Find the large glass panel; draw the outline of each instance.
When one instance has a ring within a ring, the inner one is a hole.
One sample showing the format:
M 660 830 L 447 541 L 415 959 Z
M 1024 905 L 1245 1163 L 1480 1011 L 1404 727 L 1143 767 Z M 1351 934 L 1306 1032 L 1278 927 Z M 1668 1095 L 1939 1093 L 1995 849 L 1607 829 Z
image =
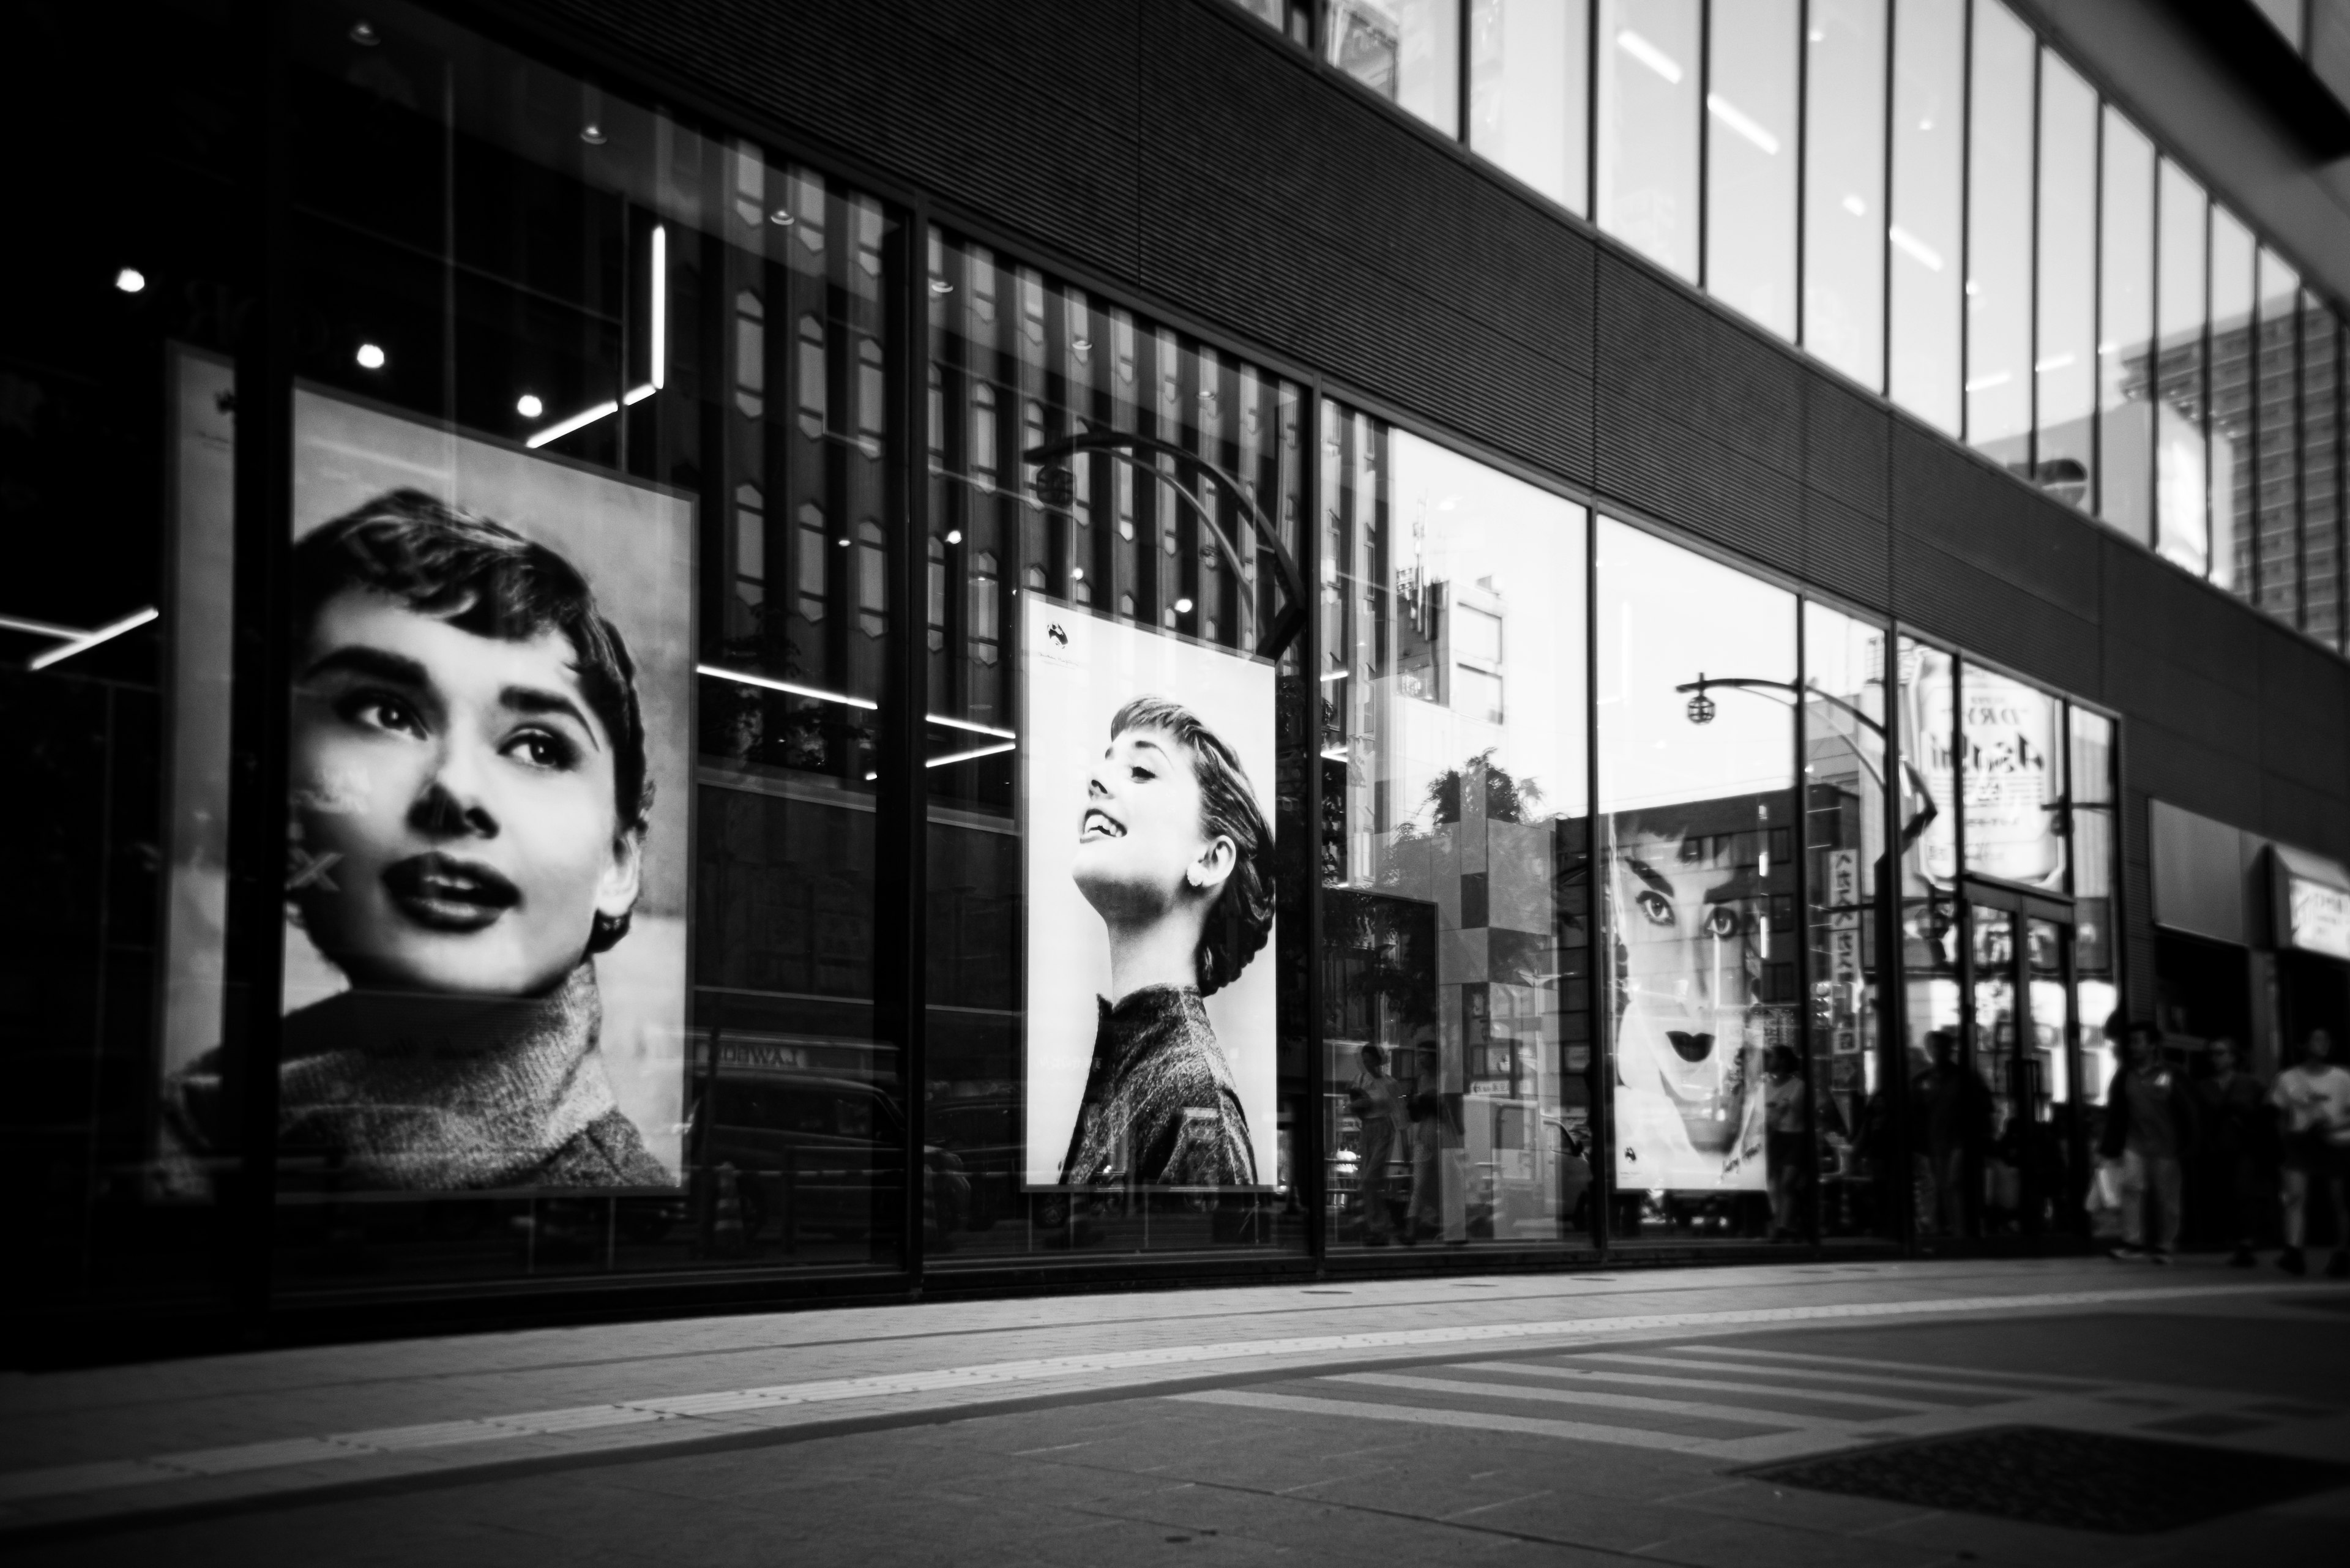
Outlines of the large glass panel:
M 2150 142 L 2123 114 L 2110 108 L 2104 112 L 2101 186 L 2099 337 L 2096 348 L 2100 449 L 2098 514 L 2112 526 L 2141 543 L 2154 544 L 2155 412 L 2155 215 L 2156 157 Z
M 1700 0 L 1601 0 L 1596 33 L 1597 153 L 1596 221 L 1599 226 L 1683 279 L 1695 284 L 1699 278 L 1700 16 Z
M 1884 628 L 1813 602 L 1804 606 L 1804 805 L 1811 1048 L 1806 1075 L 1818 1138 L 1815 1164 L 1821 1231 L 1825 1236 L 1898 1236 L 1907 1181 L 1888 1165 L 1892 1154 L 1877 1127 L 1885 1073 L 1878 1023 L 1885 953 L 1877 900 L 1891 869 L 1886 857 L 1887 635 Z M 1798 1197 L 1808 1196 L 1802 1184 L 1786 1179 L 1787 1163 L 1772 1161 L 1774 1197 L 1792 1186 Z
M 1588 0 L 1472 0 L 1470 17 L 1471 96 L 1468 139 L 1473 151 L 1577 215 L 1587 213 L 1589 49 Z
M 1301 586 L 1295 575 L 1305 460 L 1299 389 L 973 242 L 936 234 L 931 241 L 928 1044 L 926 1174 L 943 1263 L 1018 1255 L 1089 1257 L 1128 1251 L 1294 1250 L 1305 1234 L 1292 1146 L 1304 1090 L 1302 857 L 1304 794 Z
M 2116 956 L 2119 944 L 2114 898 L 2117 836 L 2113 720 L 2074 707 L 2070 710 L 2069 824 L 2072 836 L 2076 991 L 2072 1014 L 2077 1021 L 2082 1063 L 2079 1105 L 2100 1104 L 2115 1065 L 2119 1030 Z
M 2064 873 L 2064 844 L 2059 815 L 2064 782 L 2059 702 L 2036 687 L 1970 663 L 1964 667 L 1961 683 L 1964 863 L 1969 873 L 2035 887 L 2062 889 Z
M 2299 454 L 2301 425 L 2298 400 L 2299 275 L 2273 251 L 2262 246 L 2258 260 L 2256 580 L 2253 597 L 2258 607 L 2291 625 L 2299 623 Z
M 1966 438 L 1970 444 L 2020 473 L 2028 462 L 2033 404 L 2032 382 L 2034 67 L 2038 52 L 2031 31 L 1997 0 L 1981 0 L 1974 7 L 1971 41 L 1967 232 Z
M 1459 0 L 1325 0 L 1324 52 L 1329 62 L 1376 93 L 1452 137 L 1461 135 Z
M 1775 1152 L 1794 1158 L 1808 1146 L 1802 1091 L 1794 894 L 1794 728 L 1796 604 L 1793 595 L 1621 523 L 1603 519 L 1599 542 L 1596 701 L 1606 877 L 1609 1026 L 1615 1068 L 1611 1123 L 1617 1195 L 1611 1234 L 1620 1241 L 1771 1235 L 1772 1127 L 1797 1135 Z
M 1793 340 L 1796 328 L 1797 79 L 1801 7 L 1797 0 L 1745 0 L 1709 8 L 1706 289 L 1780 337 Z
M 1586 513 L 1574 504 L 1365 416 L 1331 407 L 1323 432 L 1324 555 L 1322 708 L 1325 1099 L 1322 1115 L 1334 1245 L 1555 1243 L 1587 1231 L 1592 1218 L 1590 960 L 1585 603 Z
M 2209 302 L 2211 549 L 2211 579 L 2248 597 L 2254 588 L 2251 570 L 2256 462 L 2255 429 L 2255 244 L 2250 233 L 2230 212 L 2215 203 L 2211 208 Z
M 1938 429 L 1955 436 L 1961 430 L 1960 290 L 1966 0 L 1897 0 L 1893 24 L 1892 207 L 1888 227 L 1890 392 L 1894 401 Z
M 1973 900 L 1965 901 L 1970 953 L 1966 1064 L 1955 1083 L 1936 1081 L 1926 1096 L 1929 1149 L 1944 1235 L 2007 1231 L 2014 1228 L 2017 1194 L 2013 1166 L 1998 1155 L 2029 1122 L 2033 1102 L 2022 1040 L 2024 1023 L 2015 973 L 2022 921 L 2012 910 Z
M 2085 510 L 2092 504 L 2097 462 L 2094 421 L 2097 401 L 2098 107 L 2095 94 L 2082 78 L 2050 50 L 2042 55 L 2037 304 L 2034 477 L 2044 493 Z
M 1314 0 L 1235 0 L 1241 6 L 1269 25 L 1284 32 L 1295 43 L 1305 46 L 1310 43 Z
M 2343 628 L 2341 569 L 2344 502 L 2341 482 L 2341 348 L 2336 318 L 2316 296 L 2304 290 L 2302 298 L 2302 365 L 2303 607 L 2304 630 L 2329 646 L 2340 646 Z
M 1937 1093 L 1955 1096 L 1966 1085 L 1960 1048 L 1960 923 L 1956 893 L 1959 873 L 1956 665 L 1950 654 L 1905 638 L 1898 644 L 1899 685 L 1896 730 L 1902 761 L 1896 799 L 1897 850 L 1900 857 L 1901 1039 L 1887 1065 L 1898 1063 L 1901 1083 L 1882 1085 L 1870 1125 L 1881 1148 L 1904 1150 L 1910 1163 L 1912 1220 L 1920 1236 L 1959 1233 L 1964 1181 L 1949 1168 L 1948 1159 L 1963 1152 L 1956 1138 L 1958 1101 L 1950 1098 L 1939 1133 L 1932 1126 Z
M 1804 250 L 1804 341 L 1811 353 L 1874 391 L 1884 386 L 1885 315 L 1886 57 L 1888 0 L 1814 0 L 1809 14 L 1804 112 L 1806 120 Z
M 2158 184 L 2157 493 L 2158 547 L 2165 556 L 2199 576 L 2211 570 L 2210 509 L 2217 491 L 2211 483 L 2207 417 L 2206 336 L 2210 205 L 2199 185 L 2168 159 L 2161 162 Z
M 605 93 L 421 12 L 388 5 L 361 23 L 324 9 L 291 17 L 296 143 L 290 225 L 300 331 L 291 426 L 289 875 L 279 1007 L 276 1281 L 291 1290 L 739 1262 L 892 1263 L 903 1240 L 901 1039 L 876 1019 L 872 784 L 887 635 L 882 277 L 891 226 L 872 200 Z M 198 1185 L 216 1172 L 229 1060 L 194 1012 L 170 1020 L 161 1065 L 166 1145 Z M 178 681 L 192 693 L 213 676 L 199 653 L 228 646 L 228 602 L 195 555 L 224 549 L 219 469 L 182 488 Z M 773 535 L 797 505 L 820 514 L 827 541 L 789 619 Z M 194 919 L 174 935 L 174 966 L 218 965 L 219 926 Z M 181 363 L 174 398 L 229 408 L 201 367 Z
M 231 637 L 226 617 L 184 618 L 178 601 L 192 594 L 224 607 L 232 588 L 234 365 L 246 305 L 247 35 L 225 10 L 158 6 L 135 19 L 99 8 L 65 7 L 14 26 L 1 122 L 17 146 L 44 148 L 12 170 L 14 306 L 0 317 L 0 471 L 16 551 L 0 584 L 0 711 L 7 729 L 0 805 L 20 826 L 0 916 L 0 1045 L 11 1065 L 11 1093 L 0 1123 L 0 1177 L 12 1193 L 11 1306 L 56 1330 L 90 1308 L 91 1352 L 123 1354 L 112 1306 L 209 1316 L 228 1303 L 237 1234 L 209 1179 L 239 1167 L 245 1146 L 227 1128 L 192 1171 L 157 1134 L 158 1085 L 186 1058 L 221 1046 L 232 1095 L 253 1059 L 227 987 L 219 935 L 226 914 Z
M 2060 921 L 2034 916 L 2023 921 L 2026 1035 L 2022 1041 L 2017 1096 L 2030 1115 L 2009 1127 L 2001 1153 L 2016 1176 L 2020 1223 L 2027 1235 L 2073 1228 L 2082 1198 L 2075 1139 L 2084 1106 L 2074 1081 L 2070 1043 L 2076 1031 L 2066 979 L 2073 930 Z

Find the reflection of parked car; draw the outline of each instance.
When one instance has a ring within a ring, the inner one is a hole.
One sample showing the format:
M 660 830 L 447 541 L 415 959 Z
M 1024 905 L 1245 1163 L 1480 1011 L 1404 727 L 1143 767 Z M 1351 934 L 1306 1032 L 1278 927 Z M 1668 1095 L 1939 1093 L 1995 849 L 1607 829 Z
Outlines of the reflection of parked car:
M 724 1068 L 713 1087 L 701 1160 L 707 1169 L 730 1163 L 736 1171 L 745 1235 L 755 1239 L 774 1220 L 788 1246 L 805 1231 L 858 1240 L 896 1227 L 904 1134 L 902 1118 L 894 1099 L 873 1083 L 788 1071 Z

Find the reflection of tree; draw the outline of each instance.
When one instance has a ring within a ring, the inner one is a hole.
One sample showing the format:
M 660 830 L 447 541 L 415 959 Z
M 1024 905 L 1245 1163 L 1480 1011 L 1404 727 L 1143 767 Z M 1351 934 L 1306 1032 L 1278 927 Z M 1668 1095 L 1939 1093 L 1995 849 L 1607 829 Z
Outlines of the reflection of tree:
M 1379 1038 L 1380 1004 L 1384 1002 L 1405 1029 L 1436 1021 L 1436 909 L 1432 903 L 1366 889 L 1326 889 L 1324 903 L 1326 1030 L 1341 1037 L 1367 1040 Z
M 1496 748 L 1489 748 L 1457 769 L 1449 769 L 1430 782 L 1423 794 L 1424 803 L 1433 807 L 1438 826 L 1458 824 L 1461 819 L 1464 776 L 1474 775 L 1482 779 L 1483 787 L 1483 813 L 1487 820 L 1520 824 L 1527 823 L 1538 815 L 1544 797 L 1540 785 L 1532 778 L 1521 781 L 1492 760 Z M 1397 830 L 1399 837 L 1410 837 L 1416 830 L 1409 819 Z

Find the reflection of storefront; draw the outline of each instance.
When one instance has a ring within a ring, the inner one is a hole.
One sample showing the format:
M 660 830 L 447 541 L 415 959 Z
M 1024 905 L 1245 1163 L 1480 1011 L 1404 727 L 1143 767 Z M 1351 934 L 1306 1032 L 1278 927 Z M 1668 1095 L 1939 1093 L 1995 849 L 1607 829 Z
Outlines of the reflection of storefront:
M 2198 1052 L 2224 1036 L 2248 1044 L 2251 1069 L 2266 1076 L 2296 1060 L 2302 1041 L 2314 1028 L 2326 1028 L 2339 1040 L 2350 1022 L 2350 872 L 2335 861 L 2157 800 L 2150 808 L 2159 1021 L 2173 1051 Z

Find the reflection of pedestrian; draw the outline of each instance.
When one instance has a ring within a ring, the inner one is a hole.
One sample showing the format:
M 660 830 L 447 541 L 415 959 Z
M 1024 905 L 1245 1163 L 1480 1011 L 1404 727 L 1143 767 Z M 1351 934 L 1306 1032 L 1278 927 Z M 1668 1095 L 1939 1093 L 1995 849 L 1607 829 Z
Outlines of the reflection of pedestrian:
M 673 1185 L 614 1100 L 598 1051 L 602 1011 L 592 959 L 625 938 L 639 889 L 650 802 L 645 735 L 629 652 L 577 569 L 554 551 L 413 489 L 390 492 L 305 536 L 291 552 L 295 674 L 288 763 L 297 861 L 287 896 L 309 940 L 354 988 L 285 1018 L 278 1091 L 279 1149 L 325 1161 L 344 1188 L 440 1190 L 496 1187 Z M 171 1085 L 167 1134 L 191 1156 L 219 1153 L 229 1124 L 216 1051 L 199 1059 Z
M 1075 883 L 1103 919 L 1109 938 L 1112 997 L 1102 999 L 1097 1038 L 1080 1111 L 1062 1168 L 1064 1181 L 1075 1185 L 1254 1186 L 1253 1143 L 1227 1057 L 1208 1019 L 1202 1000 L 1232 981 L 1265 943 L 1273 919 L 1272 836 L 1236 753 L 1186 708 L 1148 696 L 1127 703 L 1111 721 L 1109 745 L 1090 774 L 1073 865 Z
M 2306 1271 L 2303 1254 L 2310 1187 L 2316 1184 L 2331 1199 L 2336 1248 L 2326 1272 L 2335 1277 L 2350 1275 L 2350 1205 L 2345 1205 L 2345 1173 L 2350 1171 L 2350 1072 L 2331 1062 L 2331 1034 L 2323 1028 L 2310 1032 L 2302 1062 L 2280 1074 L 2271 1091 L 2271 1102 L 2278 1110 L 2284 1140 L 2282 1163 L 2284 1249 L 2278 1266 L 2296 1275 Z
M 2266 1088 L 2255 1075 L 2238 1070 L 2234 1042 L 2224 1037 L 2213 1040 L 2208 1049 L 2210 1075 L 2194 1085 L 2203 1139 L 2200 1186 L 2205 1210 L 2236 1243 L 2230 1264 L 2237 1267 L 2252 1267 L 2263 1197 L 2258 1166 L 2265 1123 Z
M 1404 1240 L 1408 1244 L 1442 1235 L 1442 1154 L 1452 1120 L 1441 1086 L 1440 1047 L 1430 1039 L 1419 1044 L 1415 1051 L 1416 1073 L 1412 1091 L 1404 1103 L 1409 1118 L 1411 1179 Z
M 1912 1083 L 1912 1148 L 1920 1152 L 1921 1220 L 1938 1223 L 1940 1235 L 1958 1237 L 1967 1231 L 1970 1209 L 1967 1181 L 1989 1140 L 1995 1106 L 1989 1091 L 1977 1075 L 1958 1061 L 1959 1038 L 1953 1030 L 1935 1029 L 1927 1035 L 1931 1064 Z
M 1398 1084 L 1388 1074 L 1386 1051 L 1375 1043 L 1364 1044 L 1359 1053 L 1360 1069 L 1348 1091 L 1349 1110 L 1358 1118 L 1359 1177 L 1364 1244 L 1370 1246 L 1387 1246 L 1394 1225 L 1389 1195 L 1389 1165 L 1401 1150 L 1402 1105 Z
M 1797 1210 L 1805 1174 L 1805 1085 L 1797 1071 L 1798 1062 L 1793 1048 L 1775 1044 L 1765 1053 L 1766 1163 L 1773 1241 L 1794 1239 L 1800 1229 Z
M 2126 1036 L 2126 1066 L 2109 1085 L 2106 1119 L 2100 1144 L 2101 1158 L 2121 1160 L 2122 1243 L 2112 1251 L 2117 1258 L 2148 1255 L 2155 1263 L 2168 1263 L 2179 1232 L 2182 1160 L 2192 1152 L 2196 1140 L 2195 1101 L 2183 1079 L 2163 1061 L 2158 1032 L 2149 1023 L 2129 1023 Z M 2150 1237 L 2147 1220 L 2149 1206 L 2155 1217 Z

